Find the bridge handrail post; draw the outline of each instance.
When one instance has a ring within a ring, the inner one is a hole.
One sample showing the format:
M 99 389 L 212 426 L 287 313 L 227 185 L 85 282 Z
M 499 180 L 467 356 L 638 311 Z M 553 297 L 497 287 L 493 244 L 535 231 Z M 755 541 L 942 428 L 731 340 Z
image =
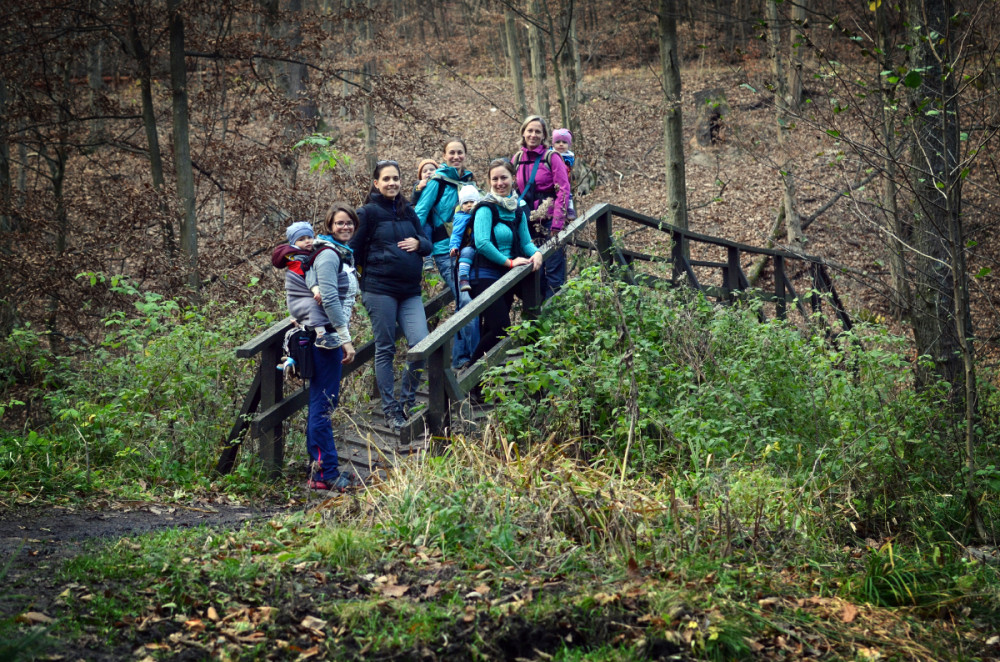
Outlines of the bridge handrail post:
M 787 308 L 785 280 L 785 258 L 781 255 L 773 255 L 774 263 L 774 290 L 776 301 L 776 316 L 782 320 L 787 320 Z
M 280 340 L 274 340 L 261 347 L 258 369 L 261 374 L 261 383 L 260 410 L 265 411 L 283 399 L 284 373 L 276 369 L 281 354 L 282 344 Z M 284 445 L 283 420 L 272 427 L 261 431 L 259 443 L 259 456 L 262 463 L 272 477 L 279 477 L 283 467 Z
M 611 212 L 607 211 L 599 216 L 596 220 L 596 241 L 600 258 L 609 269 L 614 265 L 613 244 L 612 238 L 613 228 L 613 220 Z
M 727 246 L 727 265 L 725 269 L 725 281 L 724 285 L 726 293 L 726 299 L 732 303 L 735 303 L 740 285 L 739 278 L 741 270 L 740 259 L 740 252 L 738 248 L 734 246 Z

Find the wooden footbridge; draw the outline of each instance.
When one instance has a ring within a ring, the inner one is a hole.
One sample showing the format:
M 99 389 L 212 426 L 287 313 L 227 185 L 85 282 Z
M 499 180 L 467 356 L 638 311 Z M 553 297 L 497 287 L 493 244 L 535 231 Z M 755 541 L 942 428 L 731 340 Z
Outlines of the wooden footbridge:
M 820 317 L 848 332 L 852 324 L 834 287 L 828 264 L 821 258 L 774 249 L 759 248 L 683 230 L 654 218 L 608 204 L 599 204 L 571 223 L 541 250 L 545 258 L 560 246 L 574 246 L 580 255 L 592 254 L 630 283 L 649 284 L 658 280 L 671 286 L 695 288 L 723 304 L 754 297 L 763 302 L 758 316 L 786 319 L 790 310 L 804 321 Z M 521 317 L 534 317 L 541 308 L 541 275 L 524 266 L 514 269 L 469 304 L 439 324 L 424 340 L 409 350 L 407 360 L 425 360 L 426 388 L 419 397 L 427 405 L 396 434 L 384 422 L 376 396 L 368 410 L 350 412 L 350 423 L 334 426 L 342 466 L 349 463 L 363 477 L 428 451 L 431 441 L 463 425 L 475 427 L 483 412 L 470 405 L 468 394 L 489 367 L 506 360 L 514 345 L 507 337 L 482 359 L 457 375 L 450 367 L 451 344 L 458 331 L 500 297 L 524 279 L 530 282 Z M 222 474 L 231 471 L 248 432 L 263 462 L 276 476 L 284 467 L 284 421 L 308 404 L 308 390 L 305 385 L 286 395 L 282 372 L 274 368 L 281 360 L 283 337 L 292 324 L 291 318 L 279 322 L 235 350 L 237 358 L 258 358 L 256 375 L 227 439 L 216 469 Z M 624 228 L 645 227 L 662 233 L 667 255 L 653 255 L 630 250 L 614 238 L 616 221 Z M 374 342 L 359 347 L 354 362 L 344 367 L 344 381 L 374 366 Z M 764 273 L 771 272 L 769 287 L 751 287 L 742 265 L 749 260 L 763 260 Z M 454 297 L 447 290 L 424 304 L 428 319 L 444 310 Z

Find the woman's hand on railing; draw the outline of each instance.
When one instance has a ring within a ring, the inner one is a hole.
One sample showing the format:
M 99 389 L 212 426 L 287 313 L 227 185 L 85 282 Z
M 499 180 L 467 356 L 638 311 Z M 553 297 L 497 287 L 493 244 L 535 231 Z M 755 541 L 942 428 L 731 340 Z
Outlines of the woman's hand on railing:
M 352 363 L 355 357 L 356 353 L 354 346 L 351 342 L 347 342 L 342 345 L 343 355 L 342 364 L 348 364 Z
M 542 257 L 540 252 L 535 252 L 532 256 L 529 261 L 532 265 L 532 271 L 537 272 L 541 267 L 543 262 Z
M 510 260 L 510 268 L 513 269 L 523 265 L 532 264 L 532 260 L 528 258 L 521 257 L 517 257 Z

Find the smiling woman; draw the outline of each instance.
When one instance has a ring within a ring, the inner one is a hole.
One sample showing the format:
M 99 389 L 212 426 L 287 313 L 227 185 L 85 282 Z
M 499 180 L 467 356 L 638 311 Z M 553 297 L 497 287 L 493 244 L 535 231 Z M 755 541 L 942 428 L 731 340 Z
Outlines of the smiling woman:
M 474 219 L 474 236 L 477 258 L 470 274 L 473 298 L 482 293 L 512 268 L 530 263 L 535 272 L 542 266 L 542 257 L 529 235 L 527 206 L 518 197 L 514 185 L 513 166 L 505 160 L 497 159 L 490 163 L 488 173 L 491 191 L 476 208 Z M 523 280 L 521 285 L 506 293 L 483 312 L 480 318 L 480 340 L 472 355 L 472 360 L 476 361 L 494 346 L 510 324 L 510 311 L 515 293 L 525 301 L 521 288 L 528 282 Z
M 431 254 L 431 244 L 421 230 L 412 206 L 400 192 L 400 171 L 397 161 L 385 160 L 377 162 L 373 175 L 373 183 L 364 205 L 357 211 L 360 222 L 356 233 L 350 244 L 360 271 L 363 301 L 371 320 L 376 349 L 375 370 L 384 415 L 387 425 L 397 430 L 403 426 L 415 401 L 416 389 L 423 367 L 423 362 L 410 362 L 405 369 L 399 401 L 394 396 L 395 381 L 393 363 L 396 349 L 395 336 L 397 324 L 401 327 L 408 343 L 412 347 L 429 334 L 421 296 L 422 257 Z

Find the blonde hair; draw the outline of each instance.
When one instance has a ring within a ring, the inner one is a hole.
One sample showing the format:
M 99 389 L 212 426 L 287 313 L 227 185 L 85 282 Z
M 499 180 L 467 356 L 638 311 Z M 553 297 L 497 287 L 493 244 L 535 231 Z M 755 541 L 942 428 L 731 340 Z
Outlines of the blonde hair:
M 527 147 L 524 138 L 524 131 L 530 123 L 536 121 L 541 124 L 543 135 L 542 140 L 542 144 L 545 144 L 549 137 L 549 132 L 546 121 L 541 116 L 535 115 L 530 115 L 522 123 L 519 130 L 520 139 L 519 144 L 522 147 Z

